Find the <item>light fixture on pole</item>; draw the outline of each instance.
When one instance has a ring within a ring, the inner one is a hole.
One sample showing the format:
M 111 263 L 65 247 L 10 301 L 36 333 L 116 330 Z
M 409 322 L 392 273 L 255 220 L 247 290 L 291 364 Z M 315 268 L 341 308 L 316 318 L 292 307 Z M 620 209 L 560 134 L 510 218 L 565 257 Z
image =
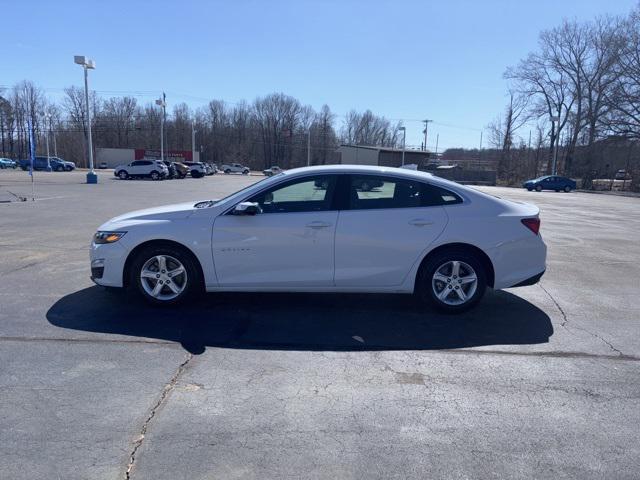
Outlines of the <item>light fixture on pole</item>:
M 557 163 L 558 148 L 559 138 L 559 127 L 560 115 L 556 116 L 551 117 L 552 124 L 557 125 L 554 127 L 555 137 L 554 139 L 555 141 L 552 168 L 552 175 L 556 175 Z
M 74 63 L 82 66 L 84 71 L 85 95 L 85 103 L 87 124 L 88 140 L 89 171 L 86 176 L 88 184 L 96 184 L 98 180 L 97 175 L 94 170 L 91 124 L 91 113 L 89 105 L 88 71 L 90 69 L 95 69 L 95 62 L 85 56 L 76 56 L 74 56 Z
M 162 108 L 161 129 L 160 133 L 161 139 L 161 161 L 164 161 L 164 127 L 166 111 L 166 96 L 164 92 L 162 98 L 156 100 L 155 103 Z
M 402 158 L 401 165 L 404 166 L 405 162 L 405 158 L 406 138 L 406 127 L 402 126 L 397 129 L 398 131 L 402 131 L 403 132 L 402 151 Z

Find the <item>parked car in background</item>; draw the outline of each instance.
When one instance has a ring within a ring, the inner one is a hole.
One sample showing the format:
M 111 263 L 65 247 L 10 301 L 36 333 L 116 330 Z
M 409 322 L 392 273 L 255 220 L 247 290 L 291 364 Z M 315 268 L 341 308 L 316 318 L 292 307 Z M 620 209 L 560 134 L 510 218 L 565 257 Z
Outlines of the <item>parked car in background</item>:
M 176 171 L 177 177 L 178 178 L 182 179 L 186 177 L 189 173 L 190 171 L 189 167 L 180 162 L 172 162 L 173 165 Z
M 617 170 L 614 176 L 614 179 L 617 180 L 629 181 L 633 179 L 632 178 L 629 172 L 628 172 L 624 169 L 620 169 L 618 170 Z
M 7 158 L 0 158 L 0 169 L 6 169 L 10 168 L 13 169 L 17 168 L 17 162 L 11 159 Z
M 549 190 L 569 192 L 576 189 L 576 182 L 570 178 L 554 175 L 549 175 L 526 181 L 523 183 L 523 187 L 530 191 L 535 190 L 539 192 L 543 190 Z
M 98 167 L 100 169 L 107 169 L 108 167 L 107 163 L 105 162 L 101 162 Z
M 204 163 L 200 162 L 194 162 L 184 161 L 186 162 L 181 162 L 189 168 L 191 176 L 194 178 L 200 178 L 206 175 L 206 169 Z
M 285 170 L 282 169 L 278 166 L 273 166 L 269 168 L 262 171 L 265 176 L 272 176 L 278 173 L 280 173 Z
M 161 180 L 167 177 L 169 172 L 165 164 L 158 160 L 143 160 L 134 161 L 128 164 L 117 166 L 114 170 L 114 175 L 123 180 L 130 178 L 143 178 L 147 177 L 156 180 Z
M 93 239 L 90 258 L 93 282 L 108 287 L 130 287 L 153 304 L 167 305 L 179 302 L 200 291 L 370 292 L 415 294 L 419 299 L 449 313 L 463 312 L 479 302 L 487 288 L 501 289 L 535 284 L 545 272 L 546 247 L 539 233 L 539 209 L 533 205 L 508 201 L 422 172 L 370 166 L 338 165 L 295 169 L 267 178 L 223 199 L 164 206 L 118 216 L 100 226 Z M 383 185 L 375 191 L 361 192 L 362 183 Z M 327 184 L 327 189 L 319 190 L 314 185 Z
M 167 174 L 166 179 L 172 179 L 177 178 L 177 172 L 174 166 L 173 167 L 173 162 L 166 160 L 162 161 L 161 161 L 167 168 L 168 173 Z
M 66 161 L 58 157 L 35 156 L 33 166 L 34 170 L 41 171 L 46 171 L 48 166 L 50 166 L 52 171 L 56 171 L 61 172 L 74 170 L 76 167 L 75 163 L 70 161 Z M 31 163 L 30 159 L 19 160 L 19 165 L 22 170 L 29 170 Z
M 249 168 L 238 163 L 234 163 L 230 164 L 224 164 L 221 166 L 221 170 L 226 174 L 235 173 L 241 173 L 246 175 L 250 173 L 250 169 Z
M 217 167 L 214 165 L 210 163 L 203 162 L 206 171 L 206 175 L 213 175 L 217 173 Z

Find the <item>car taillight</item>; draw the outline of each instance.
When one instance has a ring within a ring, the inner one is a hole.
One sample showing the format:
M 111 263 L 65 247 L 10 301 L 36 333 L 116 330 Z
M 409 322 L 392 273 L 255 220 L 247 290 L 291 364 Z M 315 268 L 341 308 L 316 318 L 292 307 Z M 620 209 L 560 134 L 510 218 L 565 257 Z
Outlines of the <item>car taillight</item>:
M 540 224 L 541 223 L 539 218 L 524 218 L 526 219 L 521 219 L 522 224 L 532 231 L 533 233 L 537 235 L 539 234 Z

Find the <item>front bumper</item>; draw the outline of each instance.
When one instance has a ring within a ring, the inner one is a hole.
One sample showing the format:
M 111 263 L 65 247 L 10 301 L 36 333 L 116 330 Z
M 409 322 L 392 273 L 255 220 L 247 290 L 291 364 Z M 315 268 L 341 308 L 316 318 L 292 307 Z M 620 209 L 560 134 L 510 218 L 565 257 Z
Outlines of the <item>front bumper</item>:
M 128 251 L 120 241 L 109 244 L 96 244 L 92 243 L 90 252 L 91 270 L 91 280 L 95 283 L 102 286 L 119 287 L 123 287 L 123 273 Z

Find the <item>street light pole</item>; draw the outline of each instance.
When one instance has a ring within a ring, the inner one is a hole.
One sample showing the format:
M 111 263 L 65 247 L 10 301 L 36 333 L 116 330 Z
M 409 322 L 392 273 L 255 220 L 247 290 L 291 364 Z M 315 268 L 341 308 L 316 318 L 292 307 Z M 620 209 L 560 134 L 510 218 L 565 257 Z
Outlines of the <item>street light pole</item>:
M 195 153 L 196 149 L 195 144 L 195 134 L 196 132 L 195 127 L 195 123 L 196 122 L 192 121 L 192 161 L 195 162 Z
M 405 158 L 406 140 L 406 127 L 402 126 L 397 129 L 403 131 L 402 153 L 402 157 L 401 164 L 403 167 L 405 164 Z
M 307 166 L 310 166 L 311 162 L 311 151 L 310 132 L 310 128 L 307 133 Z
M 555 139 L 552 168 L 552 175 L 556 175 L 557 163 L 558 148 L 559 138 L 559 125 L 560 115 L 556 116 L 552 116 L 551 119 L 553 125 L 555 136 L 554 141 Z
M 74 56 L 74 62 L 82 66 L 84 70 L 85 98 L 85 103 L 87 123 L 88 141 L 89 171 L 86 178 L 88 184 L 96 184 L 98 179 L 94 170 L 92 137 L 91 126 L 91 113 L 89 105 L 88 69 L 95 69 L 95 62 L 92 60 L 84 56 Z
M 163 95 L 161 99 L 158 99 L 154 102 L 162 108 L 161 129 L 160 133 L 161 139 L 161 161 L 164 161 L 164 127 L 166 111 L 166 96 L 163 91 Z
M 50 157 L 49 142 L 50 129 L 49 128 L 49 123 L 46 123 L 46 129 L 45 127 L 46 136 L 45 134 L 46 140 L 46 145 L 47 165 L 47 171 L 51 171 Z M 50 118 L 50 114 L 46 114 L 44 118 L 49 119 Z

